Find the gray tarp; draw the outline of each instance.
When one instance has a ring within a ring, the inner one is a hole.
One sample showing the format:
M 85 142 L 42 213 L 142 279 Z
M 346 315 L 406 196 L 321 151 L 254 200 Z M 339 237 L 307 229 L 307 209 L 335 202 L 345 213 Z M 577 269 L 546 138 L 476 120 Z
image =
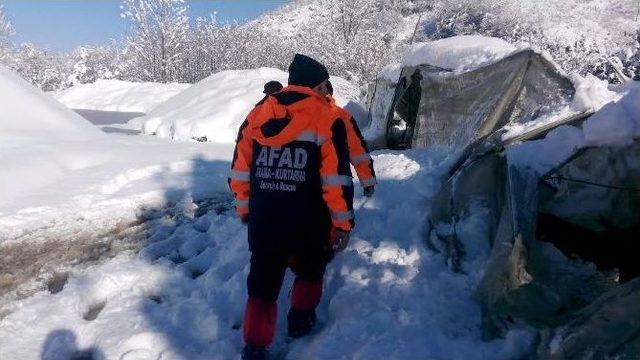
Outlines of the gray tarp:
M 516 322 L 539 328 L 555 327 L 570 321 L 578 311 L 617 286 L 619 278 L 624 281 L 638 276 L 638 259 L 640 255 L 640 179 L 640 141 L 624 147 L 604 146 L 582 150 L 552 171 L 540 177 L 534 173 L 510 165 L 502 144 L 497 145 L 488 138 L 482 146 L 476 144 L 445 181 L 433 204 L 428 239 L 431 247 L 444 252 L 455 271 L 463 271 L 464 246 L 455 229 L 472 211 L 474 204 L 481 203 L 487 209 L 485 243 L 492 249 L 489 262 L 476 293 L 483 310 L 484 334 L 487 339 L 502 335 Z
M 392 148 L 416 147 L 421 148 L 433 145 L 440 145 L 459 150 L 509 123 L 524 123 L 551 111 L 564 102 L 571 98 L 575 90 L 571 82 L 559 73 L 555 66 L 540 55 L 530 50 L 526 50 L 514 54 L 493 64 L 468 72 L 460 74 L 426 64 L 414 67 L 405 67 L 402 71 L 387 119 L 387 145 Z
M 483 243 L 489 254 L 481 255 L 487 264 L 475 293 L 483 312 L 483 335 L 487 340 L 504 335 L 511 327 L 523 325 L 545 330 L 538 354 L 543 358 L 562 358 L 567 355 L 594 359 L 603 354 L 625 358 L 640 358 L 640 320 L 640 308 L 636 306 L 617 309 L 606 301 L 622 304 L 637 300 L 638 281 L 625 288 L 619 284 L 640 276 L 640 140 L 625 147 L 606 146 L 583 149 L 544 176 L 511 165 L 505 147 L 509 144 L 539 138 L 560 125 L 579 126 L 591 113 L 576 114 L 547 123 L 509 140 L 502 140 L 505 125 L 530 122 L 567 104 L 575 92 L 573 85 L 546 59 L 532 51 L 521 51 L 490 65 L 461 74 L 426 64 L 403 68 L 390 105 L 388 83 L 382 82 L 381 96 L 373 92 L 371 113 L 378 127 L 386 125 L 385 139 L 388 147 L 395 148 L 443 146 L 459 156 L 444 180 L 441 190 L 434 199 L 427 223 L 426 240 L 429 248 L 443 253 L 454 271 L 464 271 Z M 470 234 L 465 226 L 473 222 L 484 224 Z M 610 317 L 615 324 L 600 320 L 602 316 Z M 558 334 L 558 342 L 549 334 Z M 386 112 L 386 121 L 380 118 Z

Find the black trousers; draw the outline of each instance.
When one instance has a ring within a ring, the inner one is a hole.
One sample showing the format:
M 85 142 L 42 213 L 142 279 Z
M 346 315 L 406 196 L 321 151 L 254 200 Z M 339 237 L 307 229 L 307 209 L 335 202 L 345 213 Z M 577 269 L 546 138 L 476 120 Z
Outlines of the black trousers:
M 271 301 L 277 300 L 284 278 L 288 266 L 299 279 L 310 281 L 317 281 L 322 280 L 327 265 L 333 257 L 333 250 L 331 249 L 328 241 L 302 250 L 295 250 L 279 249 L 282 251 L 275 251 L 253 250 L 251 255 L 250 266 L 250 271 L 247 280 L 248 293 L 250 298 L 258 298 Z

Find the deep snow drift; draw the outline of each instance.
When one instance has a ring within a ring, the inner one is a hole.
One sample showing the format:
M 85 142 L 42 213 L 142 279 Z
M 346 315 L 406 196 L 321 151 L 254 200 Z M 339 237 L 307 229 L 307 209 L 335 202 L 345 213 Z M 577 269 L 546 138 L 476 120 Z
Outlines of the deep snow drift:
M 0 118 L 0 164 L 2 171 L 0 178 L 0 212 L 7 207 L 18 197 L 28 194 L 41 187 L 61 180 L 68 173 L 104 163 L 110 159 L 106 137 L 102 132 L 84 119 L 31 85 L 10 70 L 0 66 L 0 107 L 2 111 Z
M 12 239 L 31 228 L 47 225 L 53 219 L 59 219 L 83 217 L 83 211 L 88 211 L 101 202 L 115 201 L 119 196 L 134 209 L 138 197 L 149 199 L 163 199 L 166 188 L 173 182 L 178 189 L 181 183 L 188 184 L 196 160 L 211 163 L 212 159 L 220 159 L 220 172 L 226 171 L 226 163 L 231 153 L 231 148 L 204 144 L 180 144 L 170 147 L 166 143 L 155 139 L 118 136 L 108 136 L 84 119 L 55 100 L 34 87 L 6 68 L 0 66 L 0 109 L 0 164 L 2 171 L 0 178 L 0 243 Z M 226 173 L 203 175 L 225 177 Z M 114 219 L 102 220 L 108 222 Z
M 145 134 L 154 134 L 160 137 L 185 141 L 205 137 L 209 142 L 224 143 L 233 143 L 237 135 L 237 131 L 248 113 L 263 96 L 263 85 L 270 80 L 277 80 L 286 86 L 288 74 L 280 70 L 267 68 L 245 70 L 228 70 L 217 73 L 199 82 L 183 92 L 159 105 L 151 112 L 144 117 L 138 118 L 131 121 L 130 126 L 140 128 Z M 339 105 L 345 106 L 351 102 L 348 108 L 355 105 L 359 96 L 359 90 L 344 79 L 333 77 L 331 79 L 334 86 L 336 100 Z M 361 112 L 355 110 L 353 114 L 361 116 Z
M 97 110 L 102 111 L 133 112 L 147 113 L 161 103 L 191 86 L 190 84 L 168 83 L 169 84 L 153 83 L 139 83 L 117 80 L 98 80 L 94 83 L 77 85 L 54 94 L 55 98 L 70 108 L 75 109 Z

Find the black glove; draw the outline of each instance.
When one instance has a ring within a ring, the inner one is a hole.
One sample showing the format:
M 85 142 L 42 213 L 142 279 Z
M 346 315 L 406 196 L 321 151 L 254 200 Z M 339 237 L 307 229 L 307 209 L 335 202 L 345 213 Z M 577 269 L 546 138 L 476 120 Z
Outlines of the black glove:
M 332 248 L 335 252 L 339 252 L 345 250 L 348 245 L 350 238 L 350 233 L 346 231 L 337 228 L 333 228 L 331 232 L 331 239 Z
M 373 185 L 365 187 L 364 186 L 363 193 L 366 198 L 367 197 L 372 197 L 375 191 L 375 186 Z
M 242 224 L 247 225 L 248 225 L 249 219 L 249 215 L 247 214 L 245 214 L 240 216 L 240 221 L 241 219 Z

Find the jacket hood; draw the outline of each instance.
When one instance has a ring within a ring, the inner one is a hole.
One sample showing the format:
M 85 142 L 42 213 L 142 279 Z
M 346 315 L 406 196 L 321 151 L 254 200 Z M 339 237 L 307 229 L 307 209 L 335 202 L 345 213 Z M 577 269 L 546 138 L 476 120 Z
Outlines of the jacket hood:
M 259 107 L 250 126 L 253 130 L 254 138 L 264 145 L 276 146 L 293 141 L 304 131 L 313 126 L 312 122 L 317 121 L 331 106 L 331 100 L 306 87 L 290 85 L 279 92 L 268 97 Z

